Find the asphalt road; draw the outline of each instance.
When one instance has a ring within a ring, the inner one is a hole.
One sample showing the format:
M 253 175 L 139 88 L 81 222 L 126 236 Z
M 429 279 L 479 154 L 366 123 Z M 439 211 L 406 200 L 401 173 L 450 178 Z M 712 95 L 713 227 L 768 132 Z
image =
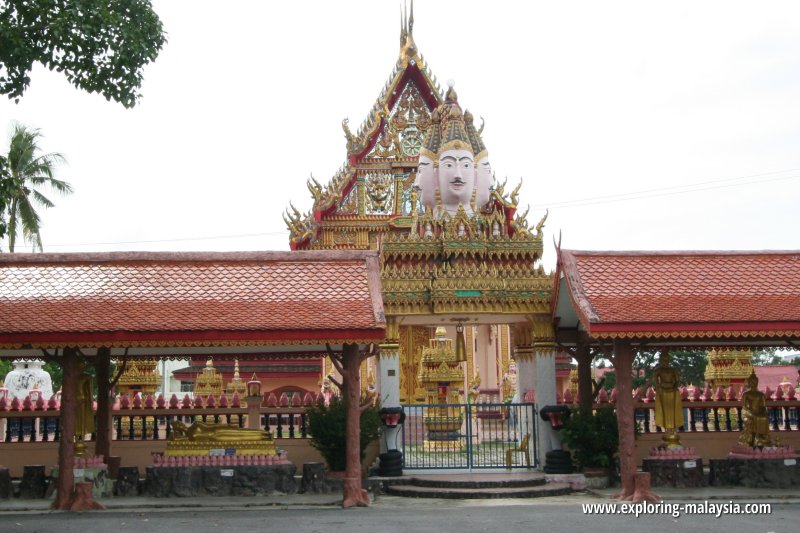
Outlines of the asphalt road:
M 731 533 L 748 532 L 796 532 L 800 521 L 800 503 L 772 503 L 772 514 L 724 516 L 694 515 L 648 514 L 640 516 L 585 514 L 580 504 L 596 502 L 588 499 L 578 501 L 549 503 L 505 500 L 439 501 L 382 497 L 369 508 L 347 509 L 310 507 L 218 509 L 212 507 L 190 510 L 183 509 L 125 510 L 78 513 L 35 512 L 14 514 L 4 513 L 0 518 L 0 530 L 4 533 L 60 533 L 111 532 L 115 533 L 294 532 L 324 533 L 347 532 L 391 533 L 452 532 L 490 532 L 494 533 L 572 531 L 598 532 L 645 531 L 649 533 L 682 531 Z

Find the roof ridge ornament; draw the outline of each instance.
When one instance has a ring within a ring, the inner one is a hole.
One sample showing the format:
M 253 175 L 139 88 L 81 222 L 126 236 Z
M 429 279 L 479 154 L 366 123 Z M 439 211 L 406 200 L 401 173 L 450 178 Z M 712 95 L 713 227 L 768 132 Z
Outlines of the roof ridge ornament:
M 401 48 L 399 61 L 400 65 L 404 68 L 411 64 L 415 64 L 419 59 L 418 50 L 413 38 L 413 27 L 414 23 L 413 4 L 413 0 L 411 0 L 410 15 L 408 11 L 408 3 L 404 1 L 404 5 L 401 8 L 401 25 L 400 46 Z

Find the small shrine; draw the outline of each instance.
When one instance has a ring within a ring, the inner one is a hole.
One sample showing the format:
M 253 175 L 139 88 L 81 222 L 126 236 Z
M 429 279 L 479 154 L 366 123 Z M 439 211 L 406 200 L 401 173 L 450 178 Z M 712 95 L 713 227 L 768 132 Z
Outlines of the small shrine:
M 161 376 L 158 370 L 158 361 L 154 359 L 129 360 L 117 384 L 118 393 L 123 396 L 133 397 L 138 393 L 144 396 L 155 393 L 161 387 Z
M 418 379 L 426 391 L 426 402 L 429 406 L 423 421 L 426 437 L 424 441 L 424 451 L 447 451 L 460 450 L 463 446 L 459 433 L 464 418 L 461 408 L 454 404 L 462 404 L 463 396 L 459 389 L 464 384 L 464 374 L 457 350 L 453 347 L 453 340 L 446 337 L 445 327 L 438 327 L 434 338 L 429 341 L 429 346 L 423 350 L 419 368 Z
M 223 392 L 224 388 L 222 376 L 218 374 L 213 364 L 213 360 L 210 358 L 206 361 L 206 365 L 202 372 L 196 377 L 194 392 L 195 396 L 208 396 L 219 397 Z
M 247 384 L 241 379 L 238 359 L 236 359 L 234 363 L 234 374 L 232 379 L 228 383 L 225 388 L 225 391 L 228 396 L 232 396 L 234 394 L 238 394 L 240 398 L 244 398 L 247 392 Z
M 726 389 L 732 385 L 737 389 L 741 389 L 754 369 L 752 363 L 752 349 L 747 348 L 743 349 L 727 348 L 725 349 L 712 349 L 707 351 L 707 363 L 704 376 L 706 382 L 715 388 L 720 386 Z
M 39 392 L 44 400 L 49 400 L 53 395 L 52 380 L 50 375 L 42 368 L 44 363 L 40 360 L 32 359 L 20 359 L 12 361 L 14 368 L 5 376 L 5 388 L 7 389 L 8 401 L 12 400 L 16 398 L 23 402 L 34 390 Z M 1 380 L 0 387 L 3 387 Z
M 749 376 L 755 371 L 752 362 L 752 349 L 721 348 L 708 350 L 707 355 L 707 363 L 704 375 L 705 382 L 714 390 L 721 388 L 725 390 L 732 386 L 737 392 L 742 392 Z M 716 425 L 722 425 L 721 421 L 725 416 L 724 409 L 710 409 L 707 416 L 710 424 Z M 739 416 L 737 412 L 730 413 L 732 423 L 737 425 Z

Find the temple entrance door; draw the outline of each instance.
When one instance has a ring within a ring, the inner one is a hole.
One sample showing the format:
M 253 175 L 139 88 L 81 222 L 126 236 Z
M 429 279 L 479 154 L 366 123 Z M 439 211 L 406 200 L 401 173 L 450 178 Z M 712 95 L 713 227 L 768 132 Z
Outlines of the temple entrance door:
M 401 435 L 404 460 L 403 468 L 407 470 L 422 469 L 491 469 L 536 467 L 535 405 L 525 403 L 488 403 L 468 404 L 402 405 L 406 416 Z

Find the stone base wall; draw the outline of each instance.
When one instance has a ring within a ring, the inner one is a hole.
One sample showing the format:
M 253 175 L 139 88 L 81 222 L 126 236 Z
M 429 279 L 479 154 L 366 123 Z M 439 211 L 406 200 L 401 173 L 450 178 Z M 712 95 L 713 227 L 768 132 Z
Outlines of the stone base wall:
M 695 488 L 706 485 L 702 459 L 644 459 L 642 468 L 644 472 L 651 472 L 651 486 L 656 487 Z
M 800 462 L 796 459 L 744 459 L 731 458 L 727 459 L 714 459 L 710 460 L 709 484 L 713 486 L 740 486 L 756 488 L 793 488 L 800 487 Z
M 694 448 L 699 456 L 707 464 L 709 459 L 719 459 L 726 458 L 728 454 L 737 443 L 740 435 L 738 431 L 727 432 L 723 431 L 718 432 L 711 431 L 707 432 L 687 432 L 679 433 L 681 442 L 685 446 Z M 662 444 L 662 433 L 640 434 L 636 439 L 636 447 L 635 454 L 636 464 L 641 466 L 644 459 L 649 457 L 650 450 Z M 777 435 L 780 440 L 781 445 L 789 446 L 795 449 L 800 449 L 800 431 L 782 431 L 771 433 Z
M 0 465 L 10 469 L 11 478 L 22 478 L 24 465 L 46 465 L 48 471 L 57 465 L 58 457 L 58 442 L 26 442 L 21 443 L 0 443 Z M 121 456 L 121 466 L 138 467 L 139 471 L 144 473 L 147 467 L 153 464 L 152 453 L 163 453 L 166 448 L 166 440 L 124 440 L 112 442 L 111 449 L 112 455 Z M 289 461 L 300 469 L 304 463 L 313 462 L 324 462 L 318 451 L 309 444 L 308 439 L 275 439 L 276 447 L 287 451 Z M 87 442 L 87 455 L 94 455 L 94 442 Z
M 208 466 L 186 467 L 147 467 L 142 495 L 154 497 L 232 496 L 265 496 L 277 492 L 292 494 L 297 492 L 298 486 L 294 476 L 297 470 L 293 464 L 287 465 L 214 467 Z

